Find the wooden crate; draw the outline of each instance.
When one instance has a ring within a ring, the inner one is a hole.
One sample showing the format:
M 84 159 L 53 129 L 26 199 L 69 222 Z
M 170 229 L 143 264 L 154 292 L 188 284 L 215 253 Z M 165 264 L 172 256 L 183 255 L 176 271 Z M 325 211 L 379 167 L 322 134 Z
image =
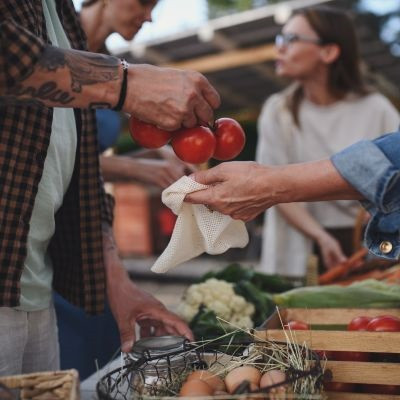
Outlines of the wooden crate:
M 79 376 L 78 371 L 73 369 L 69 370 L 32 373 L 19 375 L 0 377 L 0 383 L 4 385 L 11 390 L 19 390 L 18 399 L 25 400 L 29 399 L 34 400 L 40 400 L 44 399 L 51 400 L 79 400 Z
M 311 329 L 307 331 L 292 331 L 288 338 L 283 330 L 278 313 L 273 314 L 255 333 L 259 339 L 285 342 L 288 340 L 306 345 L 313 350 L 332 351 L 350 351 L 380 353 L 395 353 L 400 354 L 400 332 L 380 332 L 346 331 L 346 326 L 355 316 L 367 316 L 374 317 L 380 315 L 391 315 L 400 317 L 400 309 L 313 309 L 289 308 L 280 309 L 279 313 L 284 323 L 291 320 L 302 320 L 311 325 Z M 360 384 L 400 385 L 400 363 L 333 361 L 328 360 L 325 367 L 332 372 L 332 381 Z M 391 395 L 360 393 L 328 392 L 328 398 L 335 400 L 400 400 L 400 395 Z

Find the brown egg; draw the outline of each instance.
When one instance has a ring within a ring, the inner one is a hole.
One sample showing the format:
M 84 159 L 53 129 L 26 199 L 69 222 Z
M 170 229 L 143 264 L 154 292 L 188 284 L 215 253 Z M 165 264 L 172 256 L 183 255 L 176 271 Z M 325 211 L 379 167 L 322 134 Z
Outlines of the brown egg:
M 208 396 L 212 396 L 214 391 L 212 387 L 205 382 L 201 380 L 196 379 L 192 379 L 194 380 L 186 381 L 181 388 L 179 395 L 181 397 L 193 397 Z
M 250 366 L 242 366 L 232 370 L 226 375 L 225 379 L 225 383 L 227 390 L 231 395 L 235 390 L 242 382 L 246 380 L 250 382 L 250 389 L 253 390 L 257 389 L 261 378 L 261 374 L 257 368 Z
M 270 370 L 264 373 L 261 378 L 260 382 L 260 386 L 261 388 L 270 386 L 274 384 L 280 383 L 286 380 L 286 375 L 283 371 L 275 369 L 276 370 Z
M 204 381 L 210 386 L 212 387 L 214 391 L 224 391 L 226 390 L 224 382 L 220 377 L 206 370 L 198 370 L 193 372 L 187 377 L 186 381 L 196 380 L 198 379 Z

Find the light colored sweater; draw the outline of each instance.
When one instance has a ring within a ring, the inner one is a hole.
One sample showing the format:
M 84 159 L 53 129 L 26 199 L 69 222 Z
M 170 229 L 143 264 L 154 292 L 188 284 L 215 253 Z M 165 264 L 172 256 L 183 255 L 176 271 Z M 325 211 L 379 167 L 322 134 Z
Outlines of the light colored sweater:
M 291 115 L 285 104 L 286 92 L 281 92 L 270 97 L 265 104 L 259 117 L 258 126 L 259 139 L 257 149 L 257 161 L 263 164 L 276 165 L 311 161 L 328 158 L 333 154 L 362 139 L 372 139 L 382 134 L 396 131 L 400 122 L 399 113 L 386 98 L 377 92 L 361 97 L 350 95 L 343 100 L 328 106 L 320 106 L 303 99 L 299 109 L 299 118 L 301 129 L 295 124 Z M 265 273 L 279 273 L 289 276 L 304 276 L 306 263 L 311 247 L 311 241 L 287 223 L 276 209 L 273 208 L 267 212 L 264 226 L 261 267 Z M 360 207 L 357 201 L 331 201 L 302 204 L 319 223 L 326 228 L 335 228 L 352 227 Z

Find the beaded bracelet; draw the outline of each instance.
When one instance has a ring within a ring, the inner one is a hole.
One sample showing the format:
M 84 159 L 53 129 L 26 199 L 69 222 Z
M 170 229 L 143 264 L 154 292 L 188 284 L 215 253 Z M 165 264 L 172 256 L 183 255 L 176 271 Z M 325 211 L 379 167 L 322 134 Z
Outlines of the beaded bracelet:
M 121 111 L 125 101 L 127 92 L 127 81 L 128 69 L 129 65 L 127 61 L 124 59 L 120 59 L 123 70 L 123 75 L 120 93 L 118 102 L 117 105 L 111 110 L 117 111 Z

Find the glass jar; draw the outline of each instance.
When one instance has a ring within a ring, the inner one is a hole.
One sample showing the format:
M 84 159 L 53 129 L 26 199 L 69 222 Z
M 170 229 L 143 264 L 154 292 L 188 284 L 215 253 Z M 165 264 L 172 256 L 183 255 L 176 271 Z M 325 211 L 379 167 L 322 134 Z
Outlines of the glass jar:
M 196 359 L 196 354 L 185 348 L 187 340 L 183 337 L 175 336 L 161 336 L 144 338 L 136 342 L 133 347 L 131 352 L 127 355 L 127 362 L 135 361 L 134 371 L 131 378 L 131 384 L 135 392 L 152 396 L 157 395 L 158 388 L 167 387 L 171 385 L 175 381 L 187 370 L 191 369 L 191 366 Z

